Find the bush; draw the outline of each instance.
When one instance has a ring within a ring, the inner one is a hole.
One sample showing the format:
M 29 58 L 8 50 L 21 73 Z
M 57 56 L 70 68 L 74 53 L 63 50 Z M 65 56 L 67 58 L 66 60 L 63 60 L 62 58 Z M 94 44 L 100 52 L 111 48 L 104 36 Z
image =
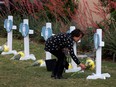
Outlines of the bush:
M 40 34 L 42 26 L 43 26 L 47 23 L 45 22 L 51 22 L 53 26 L 52 27 L 54 33 L 62 32 L 66 32 L 68 28 L 67 27 L 66 25 L 70 26 L 71 22 L 71 18 L 74 14 L 75 16 L 75 9 L 77 9 L 77 2 L 74 1 L 76 0 L 59 0 L 61 1 L 57 0 L 46 0 L 48 1 L 44 0 L 10 0 L 9 3 L 10 7 L 7 7 L 9 6 L 5 4 L 5 10 L 1 10 L 0 14 L 0 18 L 3 18 L 3 20 L 9 15 L 13 15 L 14 19 L 14 24 L 18 26 L 16 27 L 19 27 L 19 25 L 23 20 L 24 19 L 29 19 L 29 27 L 35 31 L 35 34 L 30 36 L 33 37 L 34 41 L 36 41 L 40 39 L 41 39 L 41 35 Z M 15 32 L 14 30 L 14 37 L 17 38 L 21 38 L 21 36 L 18 31 L 17 29 Z M 0 23 L 3 24 L 3 22 Z M 4 32 L 3 34 L 5 34 Z
M 103 38 L 105 42 L 105 47 L 102 49 L 104 50 L 103 53 L 104 57 L 109 58 L 113 58 L 113 61 L 116 61 L 116 55 L 115 57 L 116 53 L 116 10 L 114 9 L 116 9 L 114 0 L 108 0 L 110 1 L 105 0 L 101 0 L 104 6 L 105 7 L 109 8 L 109 10 L 110 18 L 106 20 L 105 20 L 98 24 L 100 28 L 102 28 L 104 32 L 103 35 L 104 33 Z
M 86 31 L 86 32 L 83 38 L 82 39 L 80 44 L 79 45 L 79 49 L 83 52 L 88 52 L 93 51 L 94 47 L 93 38 L 94 33 L 94 29 L 92 28 L 88 28 Z
M 109 56 L 111 56 L 115 62 L 116 58 L 115 60 L 116 56 L 115 58 L 116 52 L 116 24 L 115 20 L 113 20 L 111 19 L 110 21 L 110 25 L 108 22 L 109 28 L 108 30 L 104 30 L 105 34 L 104 32 L 104 37 L 105 45 L 104 50 L 106 53 L 105 54 L 109 54 Z M 106 55 L 106 56 L 107 56 L 108 55 Z

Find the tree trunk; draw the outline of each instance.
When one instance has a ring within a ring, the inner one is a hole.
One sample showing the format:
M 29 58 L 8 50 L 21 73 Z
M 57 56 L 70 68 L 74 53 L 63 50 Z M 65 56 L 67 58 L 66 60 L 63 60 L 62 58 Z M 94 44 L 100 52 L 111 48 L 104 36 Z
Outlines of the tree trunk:
M 113 62 L 116 62 L 116 56 L 114 52 L 113 57 Z

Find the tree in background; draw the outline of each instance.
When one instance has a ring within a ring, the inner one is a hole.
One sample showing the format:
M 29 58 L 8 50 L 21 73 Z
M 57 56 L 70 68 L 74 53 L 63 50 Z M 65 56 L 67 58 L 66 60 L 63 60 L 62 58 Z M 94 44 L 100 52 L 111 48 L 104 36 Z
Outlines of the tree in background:
M 8 2 L 5 2 L 5 5 L 6 9 L 1 11 L 0 18 L 1 18 L 0 22 L 1 22 L 0 24 L 3 24 L 3 20 L 9 15 L 13 15 L 14 17 L 14 23 L 17 25 L 19 25 L 22 20 L 22 19 L 27 18 L 30 20 L 29 27 L 30 25 L 31 29 L 35 29 L 35 32 L 33 40 L 35 39 L 35 41 L 39 40 L 41 36 L 40 35 L 41 29 L 43 25 L 45 25 L 46 22 L 51 22 L 53 26 L 53 31 L 55 34 L 59 32 L 66 32 L 69 28 L 70 25 L 74 25 L 79 28 L 85 32 L 87 36 L 84 41 L 84 43 L 86 43 L 90 44 L 89 46 L 91 46 L 92 43 L 91 43 L 92 37 L 94 33 L 97 28 L 102 28 L 104 31 L 105 32 L 109 30 L 111 30 L 114 31 L 115 27 L 116 9 L 116 5 L 115 0 L 96 0 L 98 1 L 96 4 L 94 0 L 93 0 L 92 4 L 92 8 L 88 1 L 91 1 L 91 0 L 9 0 L 9 5 L 8 6 Z M 98 21 L 93 20 L 96 18 L 93 14 L 97 15 L 97 16 L 102 20 Z M 86 46 L 81 46 L 86 50 L 90 48 L 91 47 L 87 48 L 86 44 L 83 44 Z M 15 32 L 15 37 L 20 37 L 16 31 Z M 112 35 L 111 33 L 107 33 L 109 34 L 107 35 L 104 35 L 110 37 L 108 35 Z M 109 41 L 107 37 L 106 41 Z M 115 40 L 111 40 L 114 41 L 111 43 L 114 43 Z M 115 47 L 116 49 L 115 45 L 112 47 Z M 100 2 L 103 1 L 104 3 Z M 4 34 L 3 31 L 2 34 Z M 7 1 L 8 1 L 8 0 L 4 0 Z M 108 31 L 110 32 L 112 31 Z M 114 33 L 113 31 L 112 33 Z M 108 47 L 107 49 L 109 49 Z M 113 50 L 115 50 L 114 48 Z M 85 42 L 86 41 L 88 42 Z M 109 48 L 109 45 L 108 46 Z M 113 52 L 114 54 L 114 51 Z
M 65 25 L 70 21 L 72 20 L 72 19 L 71 15 L 72 17 L 75 13 L 76 8 L 77 10 L 77 5 L 78 3 L 74 0 L 9 0 L 9 5 L 11 7 L 8 7 L 8 5 L 5 4 L 5 5 L 7 9 L 2 12 L 3 14 L 8 15 L 10 14 L 15 15 L 13 14 L 19 15 L 23 18 L 28 18 L 26 17 L 31 16 L 35 19 L 33 20 L 37 20 L 39 19 L 43 21 L 44 20 L 46 20 L 46 22 L 55 22 L 59 23 L 58 22 Z M 8 3 L 8 2 L 4 2 L 7 3 Z M 8 9 L 10 8 L 10 10 Z

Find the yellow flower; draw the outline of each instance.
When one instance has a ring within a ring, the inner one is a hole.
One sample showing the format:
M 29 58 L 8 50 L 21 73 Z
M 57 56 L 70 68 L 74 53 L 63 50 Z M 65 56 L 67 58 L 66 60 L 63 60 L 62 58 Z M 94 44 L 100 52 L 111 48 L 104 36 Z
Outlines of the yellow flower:
M 93 70 L 95 68 L 95 64 L 93 60 L 90 58 L 89 57 L 86 61 L 86 64 L 85 64 L 87 68 L 88 69 Z
M 6 45 L 4 45 L 3 48 L 4 48 L 4 52 L 8 52 L 9 51 L 9 47 Z
M 37 61 L 40 65 L 44 63 L 44 60 L 40 59 L 41 60 L 37 60 Z
M 17 53 L 21 55 L 21 57 L 23 57 L 25 56 L 24 52 L 20 51 Z
M 72 67 L 72 64 L 70 62 L 68 68 L 69 69 L 73 68 Z

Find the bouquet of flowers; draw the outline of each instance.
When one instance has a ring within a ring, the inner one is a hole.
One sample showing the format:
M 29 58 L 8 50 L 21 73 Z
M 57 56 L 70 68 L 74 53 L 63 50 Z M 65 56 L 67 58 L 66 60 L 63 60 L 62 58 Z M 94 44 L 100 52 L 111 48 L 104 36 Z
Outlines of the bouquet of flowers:
M 4 46 L 0 46 L 0 54 L 3 52 L 8 52 L 9 51 L 9 47 L 6 45 L 2 45 Z
M 90 70 L 94 70 L 95 66 L 95 65 L 94 61 L 90 58 L 87 58 L 85 65 L 86 65 L 86 69 Z

